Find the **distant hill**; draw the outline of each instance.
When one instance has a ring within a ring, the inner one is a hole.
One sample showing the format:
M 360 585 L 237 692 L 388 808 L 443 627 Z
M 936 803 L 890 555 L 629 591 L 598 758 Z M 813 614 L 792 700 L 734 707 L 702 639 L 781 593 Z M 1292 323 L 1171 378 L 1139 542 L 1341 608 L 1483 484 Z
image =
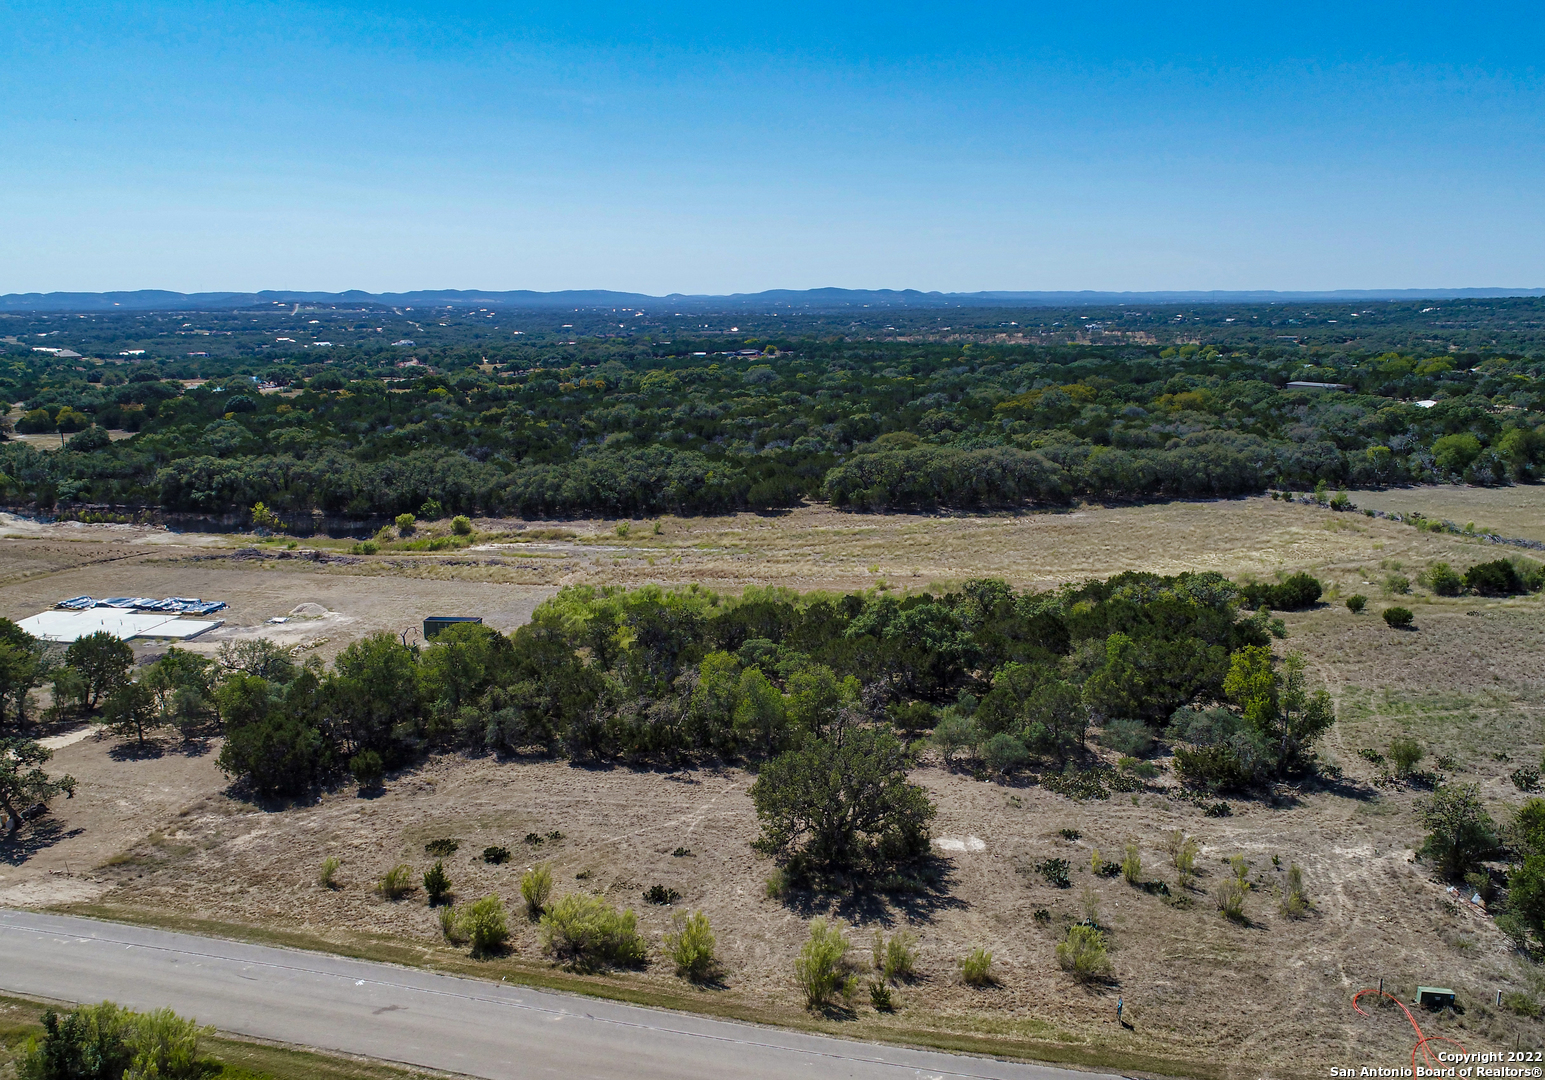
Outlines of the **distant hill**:
M 966 293 L 823 288 L 720 295 L 673 294 L 661 296 L 603 290 L 533 291 L 435 290 L 374 294 L 356 290 L 335 293 L 283 291 L 183 293 L 155 290 L 90 293 L 21 293 L 0 295 L 0 312 L 209 311 L 306 304 L 376 307 L 496 307 L 534 310 L 588 309 L 618 307 L 688 311 L 725 311 L 788 308 L 812 311 L 855 308 L 1037 307 L 1128 304 L 1191 304 L 1297 302 L 1314 301 L 1337 302 L 1439 300 L 1545 296 L 1545 288 L 1406 289 L 1402 290 L 1101 292 L 1095 291 L 990 291 Z

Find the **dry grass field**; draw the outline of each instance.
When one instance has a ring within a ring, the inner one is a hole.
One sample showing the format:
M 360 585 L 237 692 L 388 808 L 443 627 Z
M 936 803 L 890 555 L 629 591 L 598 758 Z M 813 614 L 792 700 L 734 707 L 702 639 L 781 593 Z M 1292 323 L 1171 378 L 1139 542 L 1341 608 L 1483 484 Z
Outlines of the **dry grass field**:
M 202 594 L 233 603 L 223 635 L 271 633 L 330 652 L 365 631 L 402 628 L 451 606 L 508 629 L 561 583 L 698 583 L 733 591 L 754 583 L 802 589 L 921 588 L 989 575 L 1036 587 L 1131 569 L 1216 569 L 1240 578 L 1310 569 L 1338 594 L 1367 593 L 1371 610 L 1356 617 L 1337 601 L 1287 617 L 1288 640 L 1335 697 L 1340 719 L 1322 748 L 1345 778 L 1231 802 L 1232 817 L 1207 817 L 1195 802 L 1177 798 L 1168 762 L 1146 792 L 1081 803 L 1030 783 L 988 783 L 928 763 L 916 773 L 940 807 L 935 833 L 946 886 L 937 895 L 888 900 L 849 896 L 767 898 L 770 865 L 748 847 L 758 830 L 747 792 L 752 776 L 734 767 L 652 771 L 444 755 L 390 779 L 377 799 L 340 789 L 302 807 L 257 807 L 228 796 L 209 749 L 116 761 L 111 742 L 88 738 L 61 748 L 55 762 L 81 779 L 80 794 L 58 805 L 48 833 L 0 863 L 0 902 L 78 910 L 568 986 L 700 1010 L 847 1033 L 1153 1072 L 1236 1077 L 1323 1075 L 1329 1064 L 1401 1065 L 1415 1039 L 1395 1009 L 1362 1020 L 1349 1009 L 1350 994 L 1379 980 L 1407 998 L 1418 983 L 1455 987 L 1465 1010 L 1422 1022 L 1474 1050 L 1540 1046 L 1542 1023 L 1493 1006 L 1497 990 L 1545 996 L 1542 973 L 1514 954 L 1485 912 L 1455 901 L 1413 857 L 1422 837 L 1412 807 L 1426 789 L 1385 782 L 1359 752 L 1409 731 L 1458 779 L 1476 782 L 1499 819 L 1524 798 L 1507 776 L 1545 751 L 1545 602 L 1398 594 L 1388 583 L 1441 559 L 1461 568 L 1510 550 L 1377 519 L 1258 499 L 978 517 L 852 515 L 809 506 L 783 515 L 636 522 L 620 537 L 613 522 L 478 523 L 493 538 L 449 555 L 380 554 L 342 562 L 227 557 L 251 538 L 179 536 L 158 530 L 15 525 L 0 543 L 0 613 L 17 618 L 76 592 Z M 541 957 L 534 928 L 520 919 L 510 957 L 479 963 L 443 943 L 421 891 L 391 903 L 371 886 L 396 862 L 427 867 L 426 840 L 457 839 L 448 867 L 459 899 L 497 892 L 517 912 L 519 871 L 539 860 L 552 862 L 559 891 L 593 889 L 634 910 L 656 944 L 673 909 L 643 903 L 642 890 L 659 883 L 711 917 L 726 967 L 722 987 L 689 990 L 658 955 L 644 972 L 568 976 Z M 790 967 L 815 913 L 843 918 L 862 958 L 875 928 L 917 935 L 920 978 L 897 989 L 898 1012 L 876 1014 L 861 991 L 851 1017 L 812 1017 L 800 1010 Z M 1056 967 L 1054 943 L 1091 901 L 1112 933 L 1115 982 L 1085 989 Z M 1144 878 L 1166 882 L 1170 900 L 1090 872 L 1091 848 L 1114 860 L 1128 841 L 1139 844 Z M 1233 854 L 1248 860 L 1253 887 L 1242 925 L 1221 918 L 1210 896 Z M 1196 890 L 1181 890 L 1162 843 L 1177 828 L 1203 844 Z M 1278 893 L 1291 863 L 1301 865 L 1315 908 L 1301 921 L 1280 913 Z M 959 958 L 978 944 L 993 951 L 997 985 L 975 990 L 959 979 Z M 1416 611 L 1415 632 L 1389 631 L 1376 612 L 1395 599 Z M 1048 885 L 1033 864 L 1060 856 L 1072 864 L 1072 888 Z M 336 613 L 310 623 L 265 624 L 304 601 Z M 336 890 L 316 883 L 327 855 L 342 860 Z M 505 867 L 480 861 L 489 844 L 516 852 Z M 564 837 L 533 848 L 523 837 L 552 831 Z M 1476 514 L 1508 536 L 1525 528 Z M 1545 503 L 1533 489 L 1508 489 L 1511 497 Z M 306 540 L 303 546 L 339 553 L 347 546 Z M 1114 1023 L 1118 993 L 1132 1028 Z

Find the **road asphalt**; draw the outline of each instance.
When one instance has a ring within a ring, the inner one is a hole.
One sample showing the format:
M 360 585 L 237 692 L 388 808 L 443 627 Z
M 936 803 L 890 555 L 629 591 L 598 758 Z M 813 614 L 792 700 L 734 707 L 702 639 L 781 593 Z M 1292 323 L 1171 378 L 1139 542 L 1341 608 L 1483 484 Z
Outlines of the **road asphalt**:
M 496 1080 L 543 1077 L 649 1080 L 747 1080 L 786 1076 L 814 1080 L 953 1080 L 1115 1080 L 1101 1074 L 910 1049 L 797 1033 L 396 966 L 70 917 L 0 909 L 0 990 L 72 1002 L 114 1001 L 137 1010 L 166 1006 L 227 1032 Z

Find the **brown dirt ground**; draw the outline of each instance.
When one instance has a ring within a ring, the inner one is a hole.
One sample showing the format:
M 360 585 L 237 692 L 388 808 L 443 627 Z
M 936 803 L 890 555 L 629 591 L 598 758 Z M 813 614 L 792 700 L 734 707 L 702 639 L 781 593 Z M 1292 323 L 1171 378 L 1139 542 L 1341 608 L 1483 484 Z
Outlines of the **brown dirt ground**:
M 939 851 L 949 871 L 946 894 L 902 903 L 765 898 L 770 865 L 749 850 L 757 829 L 742 770 L 706 768 L 669 772 L 441 757 L 392 780 L 376 800 L 341 792 L 279 812 L 230 799 L 209 754 L 114 761 L 109 743 L 88 739 L 60 750 L 55 762 L 82 781 L 34 843 L 5 851 L 0 903 L 96 905 L 134 918 L 196 918 L 348 941 L 362 935 L 403 941 L 428 963 L 451 962 L 420 893 L 393 905 L 369 888 L 396 861 L 426 867 L 425 840 L 453 835 L 462 847 L 447 863 L 460 897 L 496 892 L 517 910 L 519 871 L 537 858 L 552 860 L 560 889 L 594 888 L 635 909 L 652 941 L 666 928 L 669 910 L 641 903 L 641 889 L 659 882 L 708 913 L 719 935 L 727 983 L 711 999 L 774 1021 L 798 1019 L 790 969 L 810 915 L 825 909 L 849 921 L 861 956 L 875 925 L 916 932 L 922 979 L 897 991 L 902 1011 L 887 1019 L 860 1003 L 856 1019 L 826 1025 L 862 1037 L 974 1034 L 1012 1045 L 1048 1041 L 1179 1061 L 1232 1075 L 1306 1075 L 1332 1064 L 1400 1064 L 1412 1044 L 1397 1014 L 1362 1021 L 1347 1007 L 1351 993 L 1382 978 L 1406 996 L 1417 983 L 1454 986 L 1468 1011 L 1427 1024 L 1477 1050 L 1540 1044 L 1541 1025 L 1489 1007 L 1497 990 L 1545 990 L 1537 972 L 1513 956 L 1485 913 L 1453 902 L 1413 858 L 1416 788 L 1378 784 L 1377 770 L 1356 754 L 1406 730 L 1457 761 L 1457 778 L 1476 781 L 1499 818 L 1522 799 L 1507 774 L 1545 749 L 1545 601 L 1417 596 L 1400 598 L 1417 612 L 1417 632 L 1390 632 L 1374 612 L 1354 617 L 1337 603 L 1288 617 L 1289 640 L 1336 696 L 1341 719 L 1324 752 L 1347 772 L 1344 784 L 1233 802 L 1234 817 L 1206 818 L 1195 804 L 1167 796 L 1168 770 L 1147 794 L 1080 803 L 1033 786 L 1005 786 L 926 766 L 917 773 L 939 804 L 938 837 L 983 842 L 982 850 Z M 1442 558 L 1462 566 L 1500 550 L 1383 521 L 1258 499 L 986 518 L 873 517 L 806 508 L 783 516 L 664 521 L 661 536 L 637 525 L 621 540 L 608 523 L 568 523 L 574 539 L 542 539 L 565 570 L 556 580 L 486 581 L 518 573 L 505 566 L 383 556 L 350 565 L 189 560 L 243 541 L 194 537 L 151 546 L 89 526 L 77 542 L 46 533 L 0 542 L 0 612 L 17 618 L 74 592 L 194 593 L 232 601 L 232 623 L 250 629 L 306 600 L 339 612 L 324 652 L 369 629 L 391 629 L 455 602 L 484 605 L 496 626 L 515 626 L 561 580 L 853 588 L 889 574 L 902 586 L 994 573 L 1024 585 L 1132 569 L 1216 568 L 1237 575 L 1309 568 L 1344 591 L 1379 592 L 1361 583 Z M 1203 879 L 1185 908 L 1088 871 L 1091 846 L 1113 859 L 1129 839 L 1140 844 L 1146 876 L 1176 883 L 1160 843 L 1176 827 L 1201 839 Z M 1082 891 L 1092 889 L 1112 933 L 1116 984 L 1086 991 L 1056 969 L 1052 949 L 1065 923 L 1083 915 Z M 1233 853 L 1247 857 L 1256 883 L 1246 927 L 1222 920 L 1208 896 Z M 1273 857 L 1302 865 L 1317 909 L 1301 922 L 1277 913 Z M 999 987 L 973 991 L 958 981 L 958 958 L 979 943 L 994 952 Z M 608 975 L 611 985 L 645 991 L 679 985 L 658 959 L 647 972 Z M 1032 871 L 1035 860 L 1061 856 L 1073 863 L 1073 889 L 1056 890 Z M 521 922 L 512 963 L 540 966 L 535 932 Z M 336 892 L 315 884 L 317 866 L 330 853 L 343 860 Z M 496 842 L 517 853 L 508 867 L 485 866 L 475 856 Z M 1119 992 L 1136 1030 L 1118 1030 L 1111 1014 Z M 567 835 L 534 851 L 521 838 L 553 829 Z M 1034 923 L 1037 907 L 1052 913 L 1050 928 Z

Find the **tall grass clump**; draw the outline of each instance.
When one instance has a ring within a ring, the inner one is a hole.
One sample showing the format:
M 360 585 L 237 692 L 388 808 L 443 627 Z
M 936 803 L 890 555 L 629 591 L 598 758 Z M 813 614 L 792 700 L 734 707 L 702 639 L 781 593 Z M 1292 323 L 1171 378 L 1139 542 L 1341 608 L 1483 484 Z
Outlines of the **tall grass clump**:
M 1130 885 L 1136 886 L 1142 882 L 1142 863 L 1139 849 L 1136 841 L 1131 841 L 1126 844 L 1121 867 L 1124 880 Z
M 916 975 L 915 937 L 904 931 L 891 935 L 888 940 L 878 928 L 874 935 L 872 954 L 875 968 L 886 981 L 912 978 Z
M 1109 975 L 1111 970 L 1105 933 L 1093 925 L 1075 924 L 1068 928 L 1064 940 L 1056 946 L 1055 954 L 1060 967 L 1080 981 L 1093 981 Z
M 961 976 L 963 981 L 969 985 L 979 987 L 991 986 L 995 981 L 992 971 L 993 954 L 979 945 L 961 959 Z
M 1214 893 L 1214 898 L 1220 912 L 1227 918 L 1236 922 L 1245 922 L 1244 908 L 1250 887 L 1247 877 L 1249 867 L 1241 855 L 1235 855 L 1230 861 L 1232 876 L 1220 883 Z
M 632 910 L 619 911 L 599 896 L 575 892 L 546 907 L 540 922 L 542 947 L 556 959 L 576 970 L 595 970 L 606 966 L 629 967 L 643 966 L 647 956 L 647 946 L 637 930 L 637 918 Z
M 1301 867 L 1293 862 L 1289 869 L 1281 907 L 1283 914 L 1291 918 L 1303 918 L 1313 905 L 1308 896 Z
M 671 930 L 665 936 L 666 947 L 676 967 L 677 975 L 696 983 L 709 981 L 717 973 L 718 963 L 715 955 L 716 939 L 706 915 L 700 911 L 690 914 L 678 911 L 673 917 Z
M 342 863 L 336 856 L 327 856 L 323 861 L 318 876 L 318 883 L 328 889 L 337 889 L 336 875 Z
M 829 924 L 823 916 L 811 920 L 808 938 L 795 962 L 795 976 L 808 1009 L 821 1010 L 830 1007 L 836 998 L 851 999 L 858 979 L 852 972 L 848 956 L 850 943 L 840 926 Z
M 390 869 L 377 883 L 376 892 L 385 899 L 393 901 L 400 899 L 414 889 L 412 868 L 406 864 L 398 864 Z
M 1165 850 L 1170 855 L 1173 867 L 1176 871 L 1178 883 L 1182 888 L 1188 888 L 1193 884 L 1195 877 L 1195 862 L 1200 847 L 1194 838 L 1187 837 L 1182 830 L 1174 830 L 1166 842 Z
M 523 899 L 525 903 L 528 919 L 535 921 L 540 918 L 548 904 L 553 886 L 553 879 L 550 864 L 541 863 L 528 869 L 522 876 L 520 887 Z

